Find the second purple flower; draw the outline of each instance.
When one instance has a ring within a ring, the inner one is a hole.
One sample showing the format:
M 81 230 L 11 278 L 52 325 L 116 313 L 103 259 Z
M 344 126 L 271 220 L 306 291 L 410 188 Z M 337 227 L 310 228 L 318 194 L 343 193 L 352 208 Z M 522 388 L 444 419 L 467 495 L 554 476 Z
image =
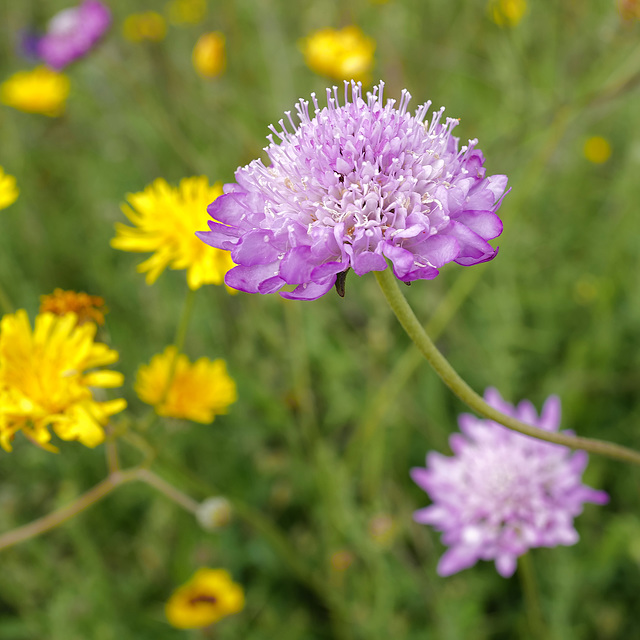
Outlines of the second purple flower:
M 451 134 L 459 120 L 448 118 L 443 121 L 443 107 L 425 122 L 431 102 L 421 105 L 413 115 L 407 111 L 410 95 L 405 89 L 397 106 L 395 100 L 383 101 L 383 82 L 363 99 L 360 83 L 345 83 L 344 104 L 340 104 L 337 88 L 327 89 L 327 106 L 322 108 L 312 93 L 313 115 L 306 100 L 296 104 L 297 124 L 289 111 L 272 131 L 266 151 L 271 163 L 269 167 L 258 159 L 236 171 L 236 183 L 225 185 L 224 192 L 210 207 L 210 231 L 197 233 L 205 243 L 230 251 L 236 265 L 224 279 L 229 286 L 247 292 L 267 294 L 279 291 L 286 285 L 297 285 L 293 291 L 281 291 L 283 298 L 313 300 L 328 292 L 341 274 L 352 268 L 358 276 L 385 269 L 390 260 L 396 277 L 404 282 L 435 278 L 443 265 L 452 262 L 467 266 L 490 260 L 498 253 L 488 242 L 502 232 L 502 223 L 496 213 L 506 189 L 506 175 L 485 176 L 484 159 L 474 140 L 459 149 L 459 139 Z
M 75 60 L 86 55 L 105 33 L 111 22 L 111 13 L 108 7 L 98 0 L 84 0 L 80 5 L 66 9 L 56 14 L 48 24 L 47 32 L 38 40 L 37 49 L 38 54 L 48 66 L 56 70 L 61 70 Z

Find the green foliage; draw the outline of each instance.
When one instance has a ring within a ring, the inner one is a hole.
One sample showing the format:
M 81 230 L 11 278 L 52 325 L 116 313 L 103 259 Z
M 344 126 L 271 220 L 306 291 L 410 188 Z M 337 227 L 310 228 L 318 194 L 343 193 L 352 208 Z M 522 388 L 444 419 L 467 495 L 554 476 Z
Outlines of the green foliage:
M 367 2 L 248 0 L 213 4 L 203 24 L 171 28 L 162 43 L 131 44 L 122 38 L 122 22 L 129 13 L 158 7 L 142 0 L 111 0 L 115 24 L 98 50 L 69 68 L 73 88 L 64 118 L 52 119 L 0 107 L 0 165 L 17 177 L 21 198 L 0 215 L 0 282 L 14 306 L 36 313 L 40 295 L 61 287 L 103 296 L 108 304 L 107 341 L 120 352 L 130 416 L 137 420 L 147 413 L 132 389 L 136 368 L 171 342 L 186 291 L 184 272 L 167 272 L 150 288 L 135 268 L 141 257 L 109 248 L 125 193 L 139 191 L 160 175 L 172 183 L 192 174 L 231 182 L 235 168 L 260 155 L 267 129 L 299 98 L 330 84 L 307 70 L 297 44 L 311 29 L 355 23 L 378 42 L 374 77 L 384 77 L 389 97 L 408 87 L 416 105 L 430 99 L 461 120 L 457 135 L 479 139 L 490 173 L 508 173 L 512 189 L 500 211 L 505 223 L 498 257 L 488 265 L 465 269 L 451 264 L 436 281 L 415 283 L 405 294 L 425 323 L 457 290 L 470 289 L 438 341 L 452 363 L 476 390 L 495 385 L 509 401 L 529 398 L 539 407 L 550 392 L 563 398 L 563 427 L 640 449 L 640 291 L 640 215 L 638 80 L 640 76 L 639 24 L 623 23 L 612 0 L 579 3 L 533 2 L 520 26 L 501 30 L 488 19 L 483 2 L 395 0 L 382 4 Z M 503 580 L 487 562 L 445 580 L 434 573 L 442 547 L 433 531 L 412 522 L 410 514 L 428 500 L 407 475 L 433 448 L 444 452 L 462 406 L 423 363 L 414 370 L 375 425 L 372 436 L 348 445 L 376 402 L 390 391 L 389 374 L 410 345 L 385 304 L 374 278 L 349 275 L 345 300 L 331 293 L 316 302 L 290 304 L 274 296 L 228 295 L 221 286 L 200 289 L 184 351 L 191 357 L 223 357 L 238 385 L 239 401 L 210 426 L 161 419 L 145 435 L 159 456 L 154 471 L 197 499 L 220 493 L 238 502 L 234 521 L 218 534 L 204 533 L 189 514 L 142 484 L 127 485 L 61 528 L 3 552 L 0 579 L 0 640 L 161 640 L 181 637 L 258 640 L 382 638 L 465 640 L 527 638 L 529 633 L 518 579 Z M 637 469 L 593 456 L 584 480 L 612 495 L 608 507 L 588 506 L 577 522 L 579 545 L 533 552 L 549 639 L 634 638 L 640 563 Z M 13 454 L 1 453 L 0 533 L 62 506 L 106 476 L 103 451 L 63 442 L 60 455 L 46 453 L 18 437 Z M 162 610 L 168 595 L 200 566 L 225 567 L 246 590 L 247 609 L 202 633 L 171 629 Z M 14 52 L 18 30 L 67 6 L 63 0 L 0 0 L 0 79 L 29 65 Z M 228 71 L 215 81 L 202 81 L 191 67 L 191 48 L 206 30 L 221 30 L 227 37 Z M 594 134 L 609 138 L 614 154 L 604 165 L 589 164 L 582 154 L 583 141 Z M 394 519 L 392 538 L 383 544 L 371 537 L 370 521 L 383 513 Z M 354 561 L 344 572 L 332 569 L 331 556 L 347 550 Z M 125 463 L 137 464 L 141 454 L 125 442 L 120 449 Z M 285 542 L 279 547 L 268 527 L 279 531 Z

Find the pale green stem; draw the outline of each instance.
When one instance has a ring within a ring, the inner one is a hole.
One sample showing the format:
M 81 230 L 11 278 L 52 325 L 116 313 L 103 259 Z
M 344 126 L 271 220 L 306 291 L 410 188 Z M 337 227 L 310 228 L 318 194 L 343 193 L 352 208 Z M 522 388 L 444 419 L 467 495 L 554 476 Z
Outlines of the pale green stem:
M 124 483 L 136 480 L 137 469 L 132 471 L 121 471 L 110 474 L 107 478 L 82 495 L 70 504 L 57 510 L 30 523 L 12 530 L 0 536 L 0 550 L 7 548 L 35 537 L 60 525 L 96 503 L 109 494 L 117 487 Z
M 548 636 L 540 602 L 539 593 L 535 572 L 531 556 L 531 552 L 528 552 L 518 558 L 518 573 L 524 595 L 525 605 L 528 621 L 532 637 L 536 640 L 546 640 Z
M 503 413 L 492 407 L 461 378 L 431 340 L 418 320 L 401 291 L 391 269 L 375 272 L 379 284 L 387 300 L 403 328 L 436 372 L 457 397 L 473 410 L 485 417 L 523 434 L 542 440 L 606 456 L 615 459 L 640 465 L 640 452 L 610 442 L 569 435 L 565 433 L 551 432 L 529 425 Z
M 358 454 L 368 450 L 368 445 L 392 405 L 396 403 L 397 398 L 423 360 L 423 356 L 415 344 L 411 344 L 397 361 L 381 386 L 384 392 L 376 394 L 368 408 L 363 419 L 359 424 L 350 441 L 347 448 L 347 458 L 352 465 Z M 478 269 L 466 271 L 455 281 L 444 299 L 439 305 L 425 328 L 427 333 L 437 339 L 473 289 L 484 270 L 481 264 Z
M 198 503 L 180 491 L 146 468 L 136 468 L 122 471 L 115 471 L 102 481 L 68 505 L 59 509 L 28 524 L 12 530 L 0 536 L 0 550 L 13 546 L 42 534 L 62 524 L 98 502 L 108 495 L 116 488 L 126 483 L 140 481 L 148 484 L 191 513 L 195 513 L 198 507 Z
M 198 511 L 198 502 L 179 490 L 171 484 L 167 482 L 147 468 L 137 470 L 136 479 L 145 483 L 151 486 L 188 511 L 194 514 Z

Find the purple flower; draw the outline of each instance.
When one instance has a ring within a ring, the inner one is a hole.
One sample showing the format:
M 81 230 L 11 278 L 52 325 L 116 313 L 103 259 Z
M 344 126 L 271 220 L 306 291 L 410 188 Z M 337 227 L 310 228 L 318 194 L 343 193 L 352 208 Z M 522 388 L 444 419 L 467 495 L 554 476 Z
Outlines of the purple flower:
M 432 498 L 433 505 L 415 512 L 414 518 L 417 522 L 431 525 L 443 533 L 442 542 L 449 547 L 438 563 L 438 574 L 447 576 L 473 565 L 480 559 L 495 561 L 497 571 L 504 577 L 510 577 L 515 570 L 517 558 L 531 548 L 575 544 L 579 537 L 573 525 L 574 517 L 581 514 L 584 502 L 603 504 L 609 500 L 607 494 L 582 484 L 581 477 L 589 458 L 584 451 L 572 452 L 566 447 L 545 442 L 512 431 L 494 422 L 464 414 L 458 419 L 462 434 L 453 434 L 449 441 L 455 456 L 449 458 L 431 451 L 427 457 L 427 468 L 415 468 L 411 470 L 412 479 Z M 504 401 L 497 390 L 488 388 L 484 398 L 493 407 L 528 424 L 550 431 L 557 431 L 560 423 L 560 399 L 556 396 L 548 397 L 539 418 L 531 402 L 523 401 L 516 407 Z
M 424 120 L 431 103 L 424 104 L 412 115 L 406 110 L 411 96 L 405 89 L 398 105 L 394 99 L 383 103 L 383 82 L 363 99 L 360 83 L 345 83 L 344 105 L 340 106 L 337 88 L 327 89 L 327 107 L 321 109 L 313 93 L 314 116 L 309 113 L 309 101 L 300 100 L 296 107 L 298 123 L 286 111 L 287 121 L 279 120 L 280 131 L 271 125 L 270 145 L 265 148 L 271 164 L 267 168 L 260 159 L 236 170 L 236 183 L 224 185 L 224 194 L 209 207 L 211 230 L 197 235 L 209 245 L 230 251 L 237 266 L 226 274 L 225 283 L 244 292 L 273 293 L 288 285 L 298 285 L 294 290 L 280 293 L 284 298 L 314 300 L 325 294 L 350 267 L 358 276 L 385 269 L 390 259 L 396 277 L 405 282 L 436 277 L 441 266 L 453 261 L 466 266 L 490 260 L 498 253 L 487 241 L 500 235 L 503 226 L 496 212 L 506 189 L 506 175 L 485 176 L 484 159 L 474 140 L 460 149 L 452 131 L 459 120 L 448 118 L 442 123 L 444 108 L 434 113 L 430 122 Z
M 85 55 L 97 42 L 109 27 L 111 20 L 111 13 L 107 6 L 97 0 L 84 0 L 79 6 L 67 9 L 58 13 L 50 20 L 46 34 L 38 41 L 38 54 L 47 65 L 56 70 L 60 70 L 75 60 Z
M 41 37 L 41 34 L 33 30 L 25 29 L 18 32 L 17 39 L 16 53 L 26 59 L 31 61 L 40 60 L 40 56 L 38 52 L 38 48 Z

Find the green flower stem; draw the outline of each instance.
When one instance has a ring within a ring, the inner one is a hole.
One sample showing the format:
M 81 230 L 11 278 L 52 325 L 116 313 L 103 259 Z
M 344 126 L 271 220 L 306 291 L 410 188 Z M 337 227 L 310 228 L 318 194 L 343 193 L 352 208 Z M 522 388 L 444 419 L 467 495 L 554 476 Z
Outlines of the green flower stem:
M 179 356 L 184 346 L 189 325 L 193 310 L 195 298 L 195 290 L 188 288 L 185 298 L 180 318 L 174 335 L 173 344 L 176 348 L 176 352 L 171 362 L 167 382 L 158 405 L 162 405 L 165 401 L 169 393 L 176 370 Z M 146 432 L 155 422 L 158 416 L 154 407 L 152 407 L 138 424 L 138 429 L 142 432 Z
M 79 497 L 74 502 L 28 524 L 14 529 L 0 536 L 0 550 L 10 547 L 30 539 L 48 531 L 62 524 L 98 502 L 112 492 L 118 486 L 136 479 L 137 470 L 131 471 L 120 471 L 110 474 L 107 478 Z
M 376 394 L 367 409 L 363 418 L 356 429 L 347 448 L 347 458 L 352 466 L 357 458 L 369 450 L 369 444 L 390 409 L 396 402 L 397 398 L 423 360 L 423 356 L 415 344 L 411 344 L 397 361 L 381 386 L 386 392 Z M 479 265 L 479 268 L 463 272 L 449 290 L 446 296 L 436 309 L 432 317 L 426 325 L 425 331 L 435 339 L 439 337 L 451 319 L 462 305 L 479 280 L 484 270 L 484 265 Z
M 13 312 L 14 308 L 9 297 L 0 282 L 0 312 L 3 314 L 8 314 Z
M 499 423 L 513 430 L 538 439 L 606 456 L 615 459 L 640 465 L 640 452 L 609 442 L 569 435 L 564 433 L 551 432 L 535 427 L 503 414 L 486 403 L 457 373 L 431 340 L 418 320 L 400 289 L 397 280 L 389 267 L 383 271 L 375 272 L 379 284 L 388 302 L 405 331 L 447 386 L 470 408 L 486 418 Z
M 127 469 L 111 472 L 108 477 L 83 494 L 72 503 L 34 521 L 28 524 L 14 529 L 0 536 L 0 551 L 40 535 L 57 527 L 95 504 L 114 491 L 118 487 L 129 482 L 140 481 L 151 486 L 188 511 L 195 514 L 199 504 L 148 469 L 144 468 Z
M 536 640 L 545 640 L 548 636 L 540 602 L 538 587 L 530 551 L 518 558 L 518 574 L 522 588 L 528 621 L 532 637 Z
M 177 488 L 160 477 L 147 468 L 137 469 L 137 471 L 135 479 L 145 483 L 154 488 L 187 511 L 195 515 L 198 509 L 199 503 L 186 494 L 177 489 Z
M 177 325 L 174 341 L 177 351 L 180 352 L 184 346 L 187 332 L 193 309 L 196 291 L 188 288 L 178 326 Z
M 108 471 L 111 474 L 120 470 L 120 464 L 117 443 L 111 427 L 107 427 L 107 438 L 105 442 L 105 452 Z
M 297 304 L 293 301 L 283 300 L 285 320 L 291 348 L 289 349 L 291 369 L 292 388 L 297 407 L 301 433 L 304 439 L 304 444 L 312 452 L 315 443 L 319 438 L 317 417 L 315 407 L 315 401 L 311 385 L 311 378 L 307 344 L 304 333 L 304 321 L 302 305 Z

